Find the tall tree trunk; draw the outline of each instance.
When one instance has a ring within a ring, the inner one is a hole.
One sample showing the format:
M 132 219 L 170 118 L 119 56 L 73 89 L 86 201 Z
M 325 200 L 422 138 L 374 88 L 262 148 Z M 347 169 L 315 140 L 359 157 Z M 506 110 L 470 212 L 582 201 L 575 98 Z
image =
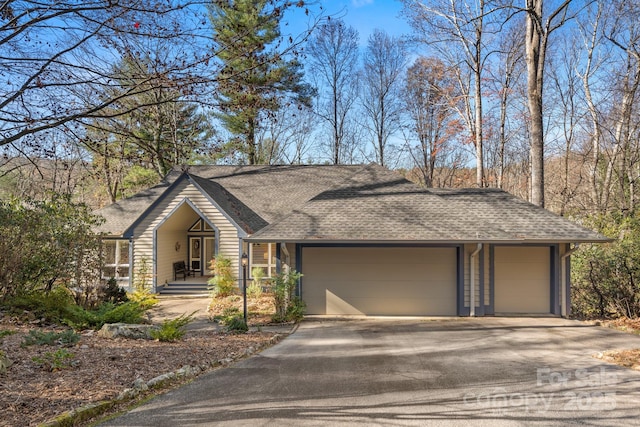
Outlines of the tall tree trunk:
M 566 22 L 566 13 L 571 0 L 564 0 L 545 20 L 543 16 L 543 6 L 544 0 L 526 0 L 526 26 L 525 61 L 527 65 L 527 83 L 528 105 L 530 116 L 531 181 L 531 202 L 543 208 L 545 203 L 544 194 L 545 187 L 544 172 L 544 138 L 543 115 L 543 91 L 545 59 L 549 35 Z
M 540 23 L 542 15 L 542 0 L 526 0 L 527 4 L 526 29 L 526 54 L 528 107 L 530 115 L 530 146 L 531 176 L 531 202 L 544 208 L 544 140 L 542 106 L 543 73 L 544 69 L 544 47 L 543 43 L 544 37 Z
M 482 47 L 483 15 L 480 15 L 477 19 L 476 29 L 475 52 L 474 76 L 475 80 L 475 136 L 476 160 L 476 185 L 479 187 L 484 187 L 484 169 L 483 146 L 483 117 L 482 94 Z M 480 1 L 480 11 L 484 14 L 484 1 Z

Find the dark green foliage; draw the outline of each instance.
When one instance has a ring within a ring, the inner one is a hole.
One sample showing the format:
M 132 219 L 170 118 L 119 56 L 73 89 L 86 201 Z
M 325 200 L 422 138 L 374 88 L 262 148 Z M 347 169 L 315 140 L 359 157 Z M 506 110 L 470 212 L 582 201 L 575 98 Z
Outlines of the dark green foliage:
M 164 342 L 173 342 L 182 339 L 186 331 L 186 326 L 193 321 L 195 312 L 188 315 L 184 314 L 174 319 L 166 320 L 164 321 L 158 330 L 152 330 L 150 333 L 152 338 Z
M 230 319 L 226 325 L 227 329 L 227 332 L 232 333 L 244 333 L 248 331 L 248 326 L 245 322 L 242 316 L 238 315 Z
M 295 296 L 295 290 L 299 280 L 302 275 L 294 270 L 287 273 L 279 273 L 273 280 L 274 286 L 274 291 L 275 313 L 273 317 L 274 322 L 298 321 L 302 319 L 306 308 L 305 304 L 299 297 Z
M 68 347 L 75 345 L 81 337 L 74 331 L 70 329 L 63 332 L 43 332 L 39 330 L 30 330 L 27 336 L 25 336 L 21 345 L 23 347 L 34 345 L 51 345 L 49 346 L 58 345 Z
M 0 302 L 10 314 L 18 316 L 24 316 L 27 312 L 27 320 L 32 319 L 37 319 L 49 324 L 62 324 L 63 320 L 73 316 L 73 309 L 75 302 L 70 292 L 64 287 L 56 287 L 49 292 L 39 291 L 21 292 L 18 294 L 4 299 L 6 300 Z
M 243 316 L 239 308 L 235 307 L 226 307 L 223 311 L 222 316 L 216 316 L 215 320 L 226 327 L 228 332 L 233 333 L 242 333 L 248 331 L 248 326 L 245 322 Z
M 102 292 L 102 301 L 104 302 L 119 303 L 128 301 L 127 292 L 119 286 L 115 278 L 110 278 L 107 282 Z
M 582 318 L 597 318 L 638 317 L 640 313 L 640 218 L 610 214 L 589 218 L 586 225 L 596 229 L 604 234 L 617 240 L 609 244 L 583 245 L 571 258 L 572 280 L 572 311 L 574 316 Z
M 98 239 L 92 230 L 100 221 L 85 205 L 72 202 L 70 196 L 54 195 L 49 200 L 43 201 L 24 199 L 0 200 L 0 300 L 22 294 L 38 291 L 50 292 L 56 285 L 77 288 L 95 285 L 99 281 Z
M 104 303 L 95 310 L 86 310 L 78 306 L 71 307 L 71 315 L 64 320 L 64 323 L 75 329 L 87 329 L 85 328 L 99 329 L 106 323 L 123 323 L 136 324 L 143 323 L 145 319 L 143 315 L 148 308 L 135 301 L 129 301 L 121 304 Z

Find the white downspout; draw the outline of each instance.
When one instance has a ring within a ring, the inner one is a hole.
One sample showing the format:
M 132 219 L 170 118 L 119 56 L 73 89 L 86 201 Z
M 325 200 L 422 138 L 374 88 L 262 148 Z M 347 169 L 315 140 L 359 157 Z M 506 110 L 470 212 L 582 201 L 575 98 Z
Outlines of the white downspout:
M 478 242 L 476 250 L 470 255 L 470 313 L 470 317 L 475 317 L 475 258 L 477 254 L 482 250 L 483 244 Z
M 574 244 L 576 245 L 561 256 L 561 290 L 560 294 L 561 302 L 560 300 L 561 314 L 562 317 L 567 317 L 567 305 L 566 301 L 567 295 L 567 285 L 566 281 L 567 267 L 567 258 L 572 254 L 579 248 L 579 244 Z

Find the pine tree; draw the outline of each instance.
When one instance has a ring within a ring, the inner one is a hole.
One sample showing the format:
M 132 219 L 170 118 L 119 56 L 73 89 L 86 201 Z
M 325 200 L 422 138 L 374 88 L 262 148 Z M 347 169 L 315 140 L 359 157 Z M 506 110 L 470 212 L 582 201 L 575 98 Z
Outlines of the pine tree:
M 217 77 L 217 92 L 216 99 L 218 110 L 217 116 L 225 128 L 235 137 L 230 141 L 232 149 L 236 149 L 245 156 L 249 164 L 260 163 L 259 150 L 256 134 L 263 120 L 273 117 L 274 113 L 287 102 L 298 102 L 306 105 L 310 104 L 310 87 L 302 82 L 302 65 L 295 59 L 284 59 L 290 52 L 281 48 L 282 44 L 280 29 L 280 22 L 287 8 L 291 7 L 293 3 L 286 1 L 262 0 L 221 0 L 213 2 L 210 6 L 210 17 L 214 32 L 214 39 L 217 44 L 217 58 L 222 66 Z

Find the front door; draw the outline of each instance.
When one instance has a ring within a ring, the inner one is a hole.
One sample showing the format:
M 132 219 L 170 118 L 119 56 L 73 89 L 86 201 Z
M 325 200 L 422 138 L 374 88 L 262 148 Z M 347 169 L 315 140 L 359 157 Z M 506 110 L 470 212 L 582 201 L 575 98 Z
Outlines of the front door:
M 189 258 L 190 268 L 194 273 L 194 275 L 200 275 L 202 271 L 202 252 L 201 237 L 189 237 Z

